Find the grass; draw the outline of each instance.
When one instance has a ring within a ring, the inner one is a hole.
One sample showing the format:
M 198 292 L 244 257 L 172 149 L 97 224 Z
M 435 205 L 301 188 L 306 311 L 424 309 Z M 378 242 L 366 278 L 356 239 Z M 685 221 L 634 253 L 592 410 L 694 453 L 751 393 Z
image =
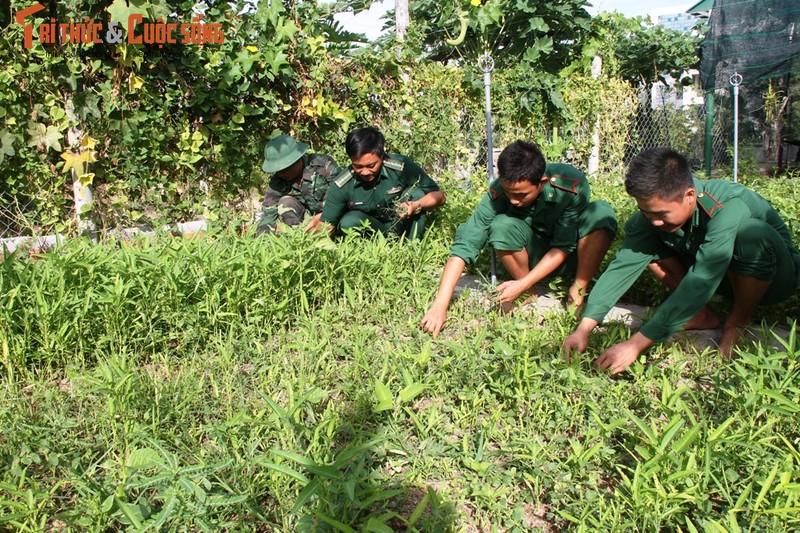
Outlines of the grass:
M 724 363 L 714 351 L 688 351 L 681 345 L 657 346 L 615 381 L 591 368 L 592 357 L 629 333 L 618 323 L 593 336 L 589 355 L 565 361 L 559 345 L 575 321 L 557 312 L 546 317 L 500 316 L 481 303 L 482 295 L 454 301 L 447 327 L 436 341 L 419 331 L 418 321 L 434 295 L 454 225 L 470 208 L 468 194 L 456 191 L 447 199 L 449 208 L 420 244 L 350 238 L 333 245 L 328 239 L 296 233 L 251 238 L 221 232 L 197 239 L 146 239 L 125 244 L 71 242 L 35 261 L 18 255 L 0 263 L 0 342 L 3 370 L 0 399 L 0 531 L 557 531 L 796 531 L 800 526 L 800 353 L 795 327 L 797 317 L 785 308 L 781 324 L 793 332 L 779 347 L 751 343 L 736 360 Z

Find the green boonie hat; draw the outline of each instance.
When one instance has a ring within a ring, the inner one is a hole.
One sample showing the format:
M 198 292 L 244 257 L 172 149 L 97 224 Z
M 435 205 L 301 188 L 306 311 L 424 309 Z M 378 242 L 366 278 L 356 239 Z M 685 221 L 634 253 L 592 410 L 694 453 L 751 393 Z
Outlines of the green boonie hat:
M 308 145 L 298 142 L 289 135 L 280 135 L 267 143 L 264 149 L 264 162 L 262 166 L 263 171 L 270 173 L 279 171 L 287 168 L 300 159 L 308 150 Z

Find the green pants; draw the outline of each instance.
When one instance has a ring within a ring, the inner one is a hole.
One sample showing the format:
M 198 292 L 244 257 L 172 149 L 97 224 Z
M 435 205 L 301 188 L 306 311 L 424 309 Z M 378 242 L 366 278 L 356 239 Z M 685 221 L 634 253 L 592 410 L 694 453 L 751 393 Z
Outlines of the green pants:
M 506 251 L 519 251 L 524 248 L 529 254 L 529 267 L 533 268 L 552 247 L 550 237 L 536 232 L 526 220 L 505 215 L 498 215 L 492 222 L 490 227 L 489 244 L 497 250 Z M 612 238 L 616 235 L 617 227 L 617 221 L 612 205 L 599 199 L 590 203 L 582 213 L 578 221 L 577 236 L 578 240 L 600 229 L 607 230 Z M 574 275 L 577 271 L 577 249 L 567 256 L 567 260 L 552 274 L 555 276 Z
M 739 225 L 734 243 L 734 249 L 728 271 L 739 275 L 772 282 L 760 303 L 766 305 L 778 303 L 791 297 L 800 287 L 800 255 L 792 252 L 776 230 L 766 222 L 750 219 Z M 727 276 L 722 279 L 716 292 L 725 297 L 733 299 L 733 290 Z M 692 260 L 690 264 L 681 257 L 687 268 L 693 264 Z

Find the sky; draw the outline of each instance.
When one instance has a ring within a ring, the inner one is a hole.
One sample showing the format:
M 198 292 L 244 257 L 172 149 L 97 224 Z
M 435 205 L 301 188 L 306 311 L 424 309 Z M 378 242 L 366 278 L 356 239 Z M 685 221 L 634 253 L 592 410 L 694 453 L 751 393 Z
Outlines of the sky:
M 589 13 L 594 15 L 602 11 L 612 12 L 617 11 L 629 17 L 649 15 L 651 11 L 656 10 L 662 11 L 670 7 L 675 7 L 675 12 L 685 11 L 697 1 L 688 3 L 679 1 L 661 0 L 590 0 L 592 7 L 588 8 Z M 383 0 L 374 2 L 369 11 L 360 13 L 355 17 L 350 13 L 344 13 L 336 15 L 336 19 L 340 21 L 346 30 L 357 33 L 363 33 L 370 39 L 377 37 L 383 24 L 380 18 L 383 14 L 394 6 L 394 0 Z

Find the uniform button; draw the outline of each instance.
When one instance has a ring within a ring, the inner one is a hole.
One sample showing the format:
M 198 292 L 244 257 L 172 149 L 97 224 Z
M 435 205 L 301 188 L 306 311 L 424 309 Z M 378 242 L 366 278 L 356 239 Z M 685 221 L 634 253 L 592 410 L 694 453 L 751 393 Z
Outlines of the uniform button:
M 699 193 L 698 196 L 700 198 L 702 198 L 704 195 L 704 193 Z
M 553 182 L 555 182 L 556 181 L 556 177 L 551 177 L 550 181 Z

